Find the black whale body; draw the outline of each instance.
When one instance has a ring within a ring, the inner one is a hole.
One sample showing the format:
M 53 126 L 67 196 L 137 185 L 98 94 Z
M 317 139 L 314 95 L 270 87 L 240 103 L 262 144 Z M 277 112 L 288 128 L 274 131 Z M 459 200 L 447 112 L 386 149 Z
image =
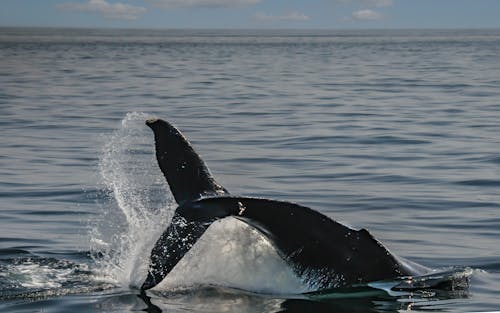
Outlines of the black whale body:
M 156 243 L 151 253 L 148 275 L 140 289 L 152 288 L 162 281 L 214 221 L 230 216 L 238 219 L 255 228 L 271 241 L 280 255 L 291 267 L 298 276 L 318 289 L 343 287 L 406 276 L 421 275 L 420 270 L 401 262 L 393 255 L 365 229 L 355 230 L 343 225 L 312 209 L 293 203 L 266 199 L 231 196 L 227 190 L 216 182 L 204 163 L 183 135 L 168 122 L 158 119 L 151 119 L 145 123 L 153 130 L 155 138 L 156 157 L 161 170 L 166 178 L 175 199 L 179 205 L 175 212 L 171 223 Z

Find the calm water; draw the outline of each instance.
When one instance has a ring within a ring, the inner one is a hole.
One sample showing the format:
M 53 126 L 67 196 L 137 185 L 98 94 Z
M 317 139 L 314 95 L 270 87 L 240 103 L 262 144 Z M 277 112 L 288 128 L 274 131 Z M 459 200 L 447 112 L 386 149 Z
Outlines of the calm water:
M 123 312 L 133 311 L 208 312 L 346 311 L 351 312 L 427 311 L 456 312 L 500 310 L 500 30 L 422 31 L 190 31 L 19 29 L 0 29 L 0 312 L 66 312 L 70 311 Z M 462 266 L 473 268 L 469 291 L 449 293 L 420 292 L 398 295 L 379 292 L 308 297 L 300 294 L 307 290 L 276 255 L 271 246 L 254 231 L 231 220 L 217 223 L 174 271 L 163 289 L 141 298 L 136 287 L 143 279 L 148 250 L 168 223 L 175 205 L 153 157 L 153 137 L 143 120 L 151 116 L 163 117 L 178 126 L 193 143 L 219 181 L 232 193 L 300 202 L 348 225 L 366 228 L 398 255 L 439 270 Z

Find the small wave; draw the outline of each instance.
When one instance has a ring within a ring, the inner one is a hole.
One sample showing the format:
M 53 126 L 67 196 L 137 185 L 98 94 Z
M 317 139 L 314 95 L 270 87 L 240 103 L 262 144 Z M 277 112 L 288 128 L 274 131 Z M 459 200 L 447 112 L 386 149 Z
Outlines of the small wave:
M 356 141 L 357 143 L 365 145 L 375 145 L 379 144 L 396 145 L 412 145 L 429 144 L 432 142 L 428 140 L 417 139 L 413 139 L 397 136 L 375 136 L 377 137 L 370 138 L 360 139 Z
M 500 157 L 492 157 L 494 158 L 490 158 L 489 161 L 492 163 L 496 164 L 500 164 Z
M 500 185 L 500 180 L 482 179 L 474 179 L 470 180 L 458 181 L 457 184 L 462 185 L 468 186 L 487 187 L 499 187 Z
M 24 249 L 18 248 L 3 248 L 5 249 L 0 249 L 0 255 L 1 257 L 5 257 L 21 255 L 29 255 L 32 253 L 29 251 Z

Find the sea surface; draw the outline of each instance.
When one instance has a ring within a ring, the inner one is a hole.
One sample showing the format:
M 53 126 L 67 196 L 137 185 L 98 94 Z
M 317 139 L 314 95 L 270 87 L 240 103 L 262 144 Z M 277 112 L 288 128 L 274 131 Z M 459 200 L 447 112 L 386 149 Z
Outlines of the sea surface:
M 0 27 L 0 311 L 5 312 L 404 312 L 475 312 L 500 311 L 500 30 L 398 30 L 312 31 L 28 29 Z M 143 122 L 150 117 L 164 118 L 178 127 L 191 141 L 218 181 L 233 194 L 299 202 L 351 227 L 367 229 L 396 255 L 440 271 L 464 271 L 470 274 L 468 288 L 451 292 L 432 290 L 396 293 L 382 288 L 362 291 L 348 290 L 313 293 L 277 255 L 272 245 L 254 230 L 230 218 L 215 223 L 158 289 L 141 295 L 138 288 L 144 279 L 150 248 L 168 224 L 176 205 L 155 161 L 152 131 Z

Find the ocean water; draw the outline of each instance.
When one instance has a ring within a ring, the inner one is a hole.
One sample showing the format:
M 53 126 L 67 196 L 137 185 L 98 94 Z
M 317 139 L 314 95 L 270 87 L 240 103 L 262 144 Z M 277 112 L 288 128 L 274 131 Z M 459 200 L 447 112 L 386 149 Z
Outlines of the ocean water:
M 132 311 L 165 312 L 403 312 L 407 311 L 476 312 L 500 311 L 500 30 L 254 31 L 26 29 L 0 28 L 0 312 L 128 312 Z M 229 219 L 215 223 L 157 290 L 141 295 L 137 288 L 145 277 L 149 250 L 168 223 L 176 205 L 155 162 L 152 132 L 143 124 L 148 117 L 165 118 L 181 129 L 204 159 L 218 181 L 233 194 L 264 197 L 301 203 L 345 224 L 367 229 L 395 254 L 437 270 L 464 269 L 471 274 L 468 289 L 452 292 L 426 290 L 394 294 L 380 289 L 303 294 L 312 290 L 301 282 L 256 231 Z

